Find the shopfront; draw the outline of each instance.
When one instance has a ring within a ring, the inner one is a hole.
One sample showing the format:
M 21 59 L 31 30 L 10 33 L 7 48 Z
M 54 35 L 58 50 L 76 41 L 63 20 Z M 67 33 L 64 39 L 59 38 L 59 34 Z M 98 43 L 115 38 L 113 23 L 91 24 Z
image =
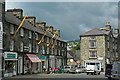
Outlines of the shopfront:
M 46 56 L 38 56 L 38 58 L 42 61 L 39 67 L 41 71 L 42 72 L 43 72 L 47 71 L 46 58 Z
M 26 54 L 25 58 L 24 59 L 24 74 L 29 74 L 41 72 L 40 71 L 38 64 L 39 65 L 41 61 L 38 57 L 37 55 L 33 54 Z
M 4 52 L 4 57 L 5 63 L 4 61 L 5 65 L 5 68 L 4 77 L 8 77 L 12 76 L 17 75 L 17 61 L 18 61 L 17 57 L 17 53 L 15 52 Z

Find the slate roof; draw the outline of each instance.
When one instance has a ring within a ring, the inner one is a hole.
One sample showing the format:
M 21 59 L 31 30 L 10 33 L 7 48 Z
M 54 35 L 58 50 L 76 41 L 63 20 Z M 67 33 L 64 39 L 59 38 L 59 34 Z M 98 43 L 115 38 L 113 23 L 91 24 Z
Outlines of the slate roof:
M 35 27 L 27 21 L 24 22 L 22 27 L 29 30 L 37 32 L 41 34 L 44 34 L 45 32 L 42 28 L 38 27 Z M 8 22 L 19 26 L 19 25 L 21 22 L 21 20 L 17 18 L 15 17 L 17 16 L 15 16 L 10 13 L 6 12 L 5 16 L 5 20 Z M 47 36 L 52 37 L 53 35 L 53 33 L 49 32 L 47 32 Z M 61 41 L 64 41 L 59 37 L 54 37 L 57 39 Z
M 68 54 L 67 58 L 73 58 L 75 60 L 80 60 L 80 51 L 78 50 L 72 51 L 74 50 L 71 50 L 67 51 L 67 56 Z M 69 57 L 69 55 L 70 55 L 70 56 Z M 70 57 L 71 56 L 73 57 Z
M 85 36 L 96 35 L 107 35 L 111 32 L 110 31 L 102 30 L 98 28 L 95 28 L 82 34 L 81 36 Z

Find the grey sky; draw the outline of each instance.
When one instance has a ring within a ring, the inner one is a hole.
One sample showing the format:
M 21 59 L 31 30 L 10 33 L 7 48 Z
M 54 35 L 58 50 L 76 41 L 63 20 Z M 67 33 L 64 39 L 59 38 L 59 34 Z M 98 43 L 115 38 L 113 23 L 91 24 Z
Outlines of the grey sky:
M 22 8 L 24 10 L 24 14 L 27 13 L 31 16 L 36 16 L 37 18 L 37 20 L 44 21 L 48 22 L 47 23 L 47 25 L 51 25 L 55 28 L 53 29 L 60 29 L 61 31 L 61 36 L 64 40 L 68 40 L 79 39 L 79 35 L 89 30 L 94 28 L 105 27 L 105 22 L 110 20 L 113 27 L 118 26 L 118 16 L 117 18 L 118 12 L 117 7 L 118 5 L 116 1 L 116 3 L 106 2 L 20 2 L 10 2 L 6 4 L 6 9 L 17 8 Z

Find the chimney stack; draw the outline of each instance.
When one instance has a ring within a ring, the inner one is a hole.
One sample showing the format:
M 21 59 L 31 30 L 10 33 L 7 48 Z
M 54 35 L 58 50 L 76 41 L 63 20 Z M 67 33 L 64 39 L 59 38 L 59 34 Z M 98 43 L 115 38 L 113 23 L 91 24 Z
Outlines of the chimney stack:
M 53 29 L 54 34 L 56 31 L 58 31 L 57 34 L 58 37 L 60 37 L 60 30 L 54 30 Z
M 111 29 L 111 27 L 110 22 L 106 22 L 106 30 L 110 31 Z
M 26 22 L 27 21 L 34 26 L 36 26 L 36 17 L 34 16 L 29 16 L 26 18 Z
M 45 27 L 46 31 L 49 27 L 49 31 L 53 32 L 51 31 L 53 31 L 53 26 L 49 26 Z
M 23 18 L 23 10 L 21 9 L 10 9 L 8 10 L 7 11 L 7 12 L 12 14 L 18 18 L 21 19 Z
M 117 26 L 114 30 L 114 34 L 117 35 L 119 34 L 119 28 Z
M 46 24 L 46 22 L 36 22 L 36 27 L 41 27 L 44 31 Z

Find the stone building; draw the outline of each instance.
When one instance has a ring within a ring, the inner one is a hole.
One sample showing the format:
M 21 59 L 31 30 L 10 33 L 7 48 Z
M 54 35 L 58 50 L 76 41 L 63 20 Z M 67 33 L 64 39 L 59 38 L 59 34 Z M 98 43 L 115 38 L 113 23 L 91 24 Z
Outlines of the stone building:
M 113 29 L 111 27 L 110 22 L 108 22 L 107 21 L 106 26 L 105 28 L 96 28 L 86 32 L 84 34 L 80 35 L 80 39 L 81 43 L 80 50 L 81 55 L 80 57 L 81 61 L 80 59 L 82 66 L 83 64 L 86 68 L 87 65 L 97 65 L 99 70 L 100 70 L 104 71 L 105 69 L 105 64 L 108 64 L 114 62 L 112 61 L 120 60 L 120 53 L 119 49 L 120 51 L 119 43 L 120 45 L 119 39 L 120 41 L 119 33 L 119 29 L 117 28 L 116 27 L 113 32 Z
M 57 67 L 68 64 L 67 63 L 67 43 L 60 38 L 60 30 L 58 30 L 58 32 L 56 36 L 52 39 L 52 35 L 53 36 L 55 31 L 52 26 L 48 31 L 46 30 L 48 29 L 46 23 L 47 22 L 36 22 L 36 17 L 34 16 L 28 16 L 22 26 L 18 31 L 14 39 L 11 39 L 21 22 L 24 16 L 23 15 L 23 10 L 21 9 L 13 9 L 7 10 L 5 13 L 5 3 L 4 5 L 0 4 L 0 5 L 3 9 L 2 11 L 0 8 L 0 12 L 4 12 L 2 14 L 3 17 L 1 18 L 0 16 L 0 19 L 3 19 L 3 47 L 2 51 L 3 55 L 2 65 L 3 73 L 2 71 L 3 77 L 6 77 L 16 75 L 32 73 L 39 73 L 43 72 L 43 66 L 46 66 L 46 68 L 48 71 L 50 67 Z M 41 39 L 46 31 L 48 32 L 47 33 L 41 43 L 42 44 L 38 44 L 38 43 Z M 48 47 L 47 45 L 50 41 L 50 45 Z

